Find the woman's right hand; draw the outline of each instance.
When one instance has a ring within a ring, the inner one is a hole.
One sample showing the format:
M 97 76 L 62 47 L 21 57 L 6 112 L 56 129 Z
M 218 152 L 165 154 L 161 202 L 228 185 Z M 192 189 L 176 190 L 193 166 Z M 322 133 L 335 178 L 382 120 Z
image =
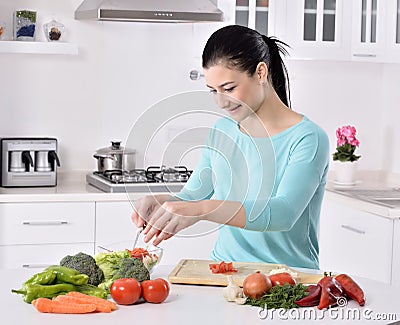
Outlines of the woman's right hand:
M 151 217 L 153 212 L 157 210 L 165 201 L 171 200 L 172 196 L 163 194 L 158 195 L 147 195 L 141 198 L 134 202 L 134 210 L 132 216 L 132 220 L 138 228 L 143 227 L 148 221 Z

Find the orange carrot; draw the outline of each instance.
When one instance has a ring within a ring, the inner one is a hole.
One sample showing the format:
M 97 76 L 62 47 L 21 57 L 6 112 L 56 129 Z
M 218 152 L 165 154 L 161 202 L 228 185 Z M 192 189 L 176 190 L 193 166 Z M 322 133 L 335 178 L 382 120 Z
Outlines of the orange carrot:
M 39 312 L 46 313 L 73 314 L 79 314 L 88 313 L 92 312 L 96 310 L 96 306 L 93 304 L 71 303 L 66 302 L 62 302 L 45 298 L 39 298 L 32 301 L 32 304 Z
M 68 292 L 67 295 L 68 296 L 83 298 L 88 302 L 86 303 L 93 303 L 97 305 L 98 304 L 106 304 L 109 306 L 110 306 L 111 311 L 116 310 L 117 308 L 116 304 L 114 302 L 101 298 L 84 294 L 79 292 L 73 291 L 72 292 Z
M 104 302 L 90 302 L 89 299 L 64 295 L 60 295 L 54 298 L 53 299 L 53 300 L 61 302 L 69 303 L 74 304 L 95 304 L 96 308 L 96 310 L 94 311 L 110 313 L 111 311 L 111 306 Z

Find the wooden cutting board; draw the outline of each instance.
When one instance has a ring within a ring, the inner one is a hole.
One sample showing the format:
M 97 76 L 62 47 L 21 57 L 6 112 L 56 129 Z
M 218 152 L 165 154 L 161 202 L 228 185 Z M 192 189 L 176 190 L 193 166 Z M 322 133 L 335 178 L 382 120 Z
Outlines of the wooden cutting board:
M 182 259 L 176 266 L 169 275 L 168 278 L 171 283 L 180 284 L 210 285 L 217 286 L 226 286 L 228 283 L 227 278 L 227 274 L 231 274 L 234 282 L 241 287 L 244 280 L 248 275 L 257 271 L 268 275 L 271 270 L 283 268 L 289 269 L 292 272 L 296 272 L 297 276 L 295 278 L 298 283 L 311 284 L 316 284 L 323 276 L 323 274 L 303 273 L 292 269 L 283 264 L 273 264 L 249 262 L 233 262 L 233 266 L 238 272 L 219 274 L 213 274 L 209 268 L 209 264 L 217 263 L 216 261 L 208 260 Z

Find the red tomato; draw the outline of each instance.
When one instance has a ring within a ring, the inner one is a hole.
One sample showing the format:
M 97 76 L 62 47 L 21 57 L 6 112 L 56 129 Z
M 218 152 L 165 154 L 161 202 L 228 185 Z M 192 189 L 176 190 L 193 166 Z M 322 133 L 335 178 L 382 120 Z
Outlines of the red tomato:
M 292 285 L 296 284 L 296 282 L 294 278 L 287 272 L 281 272 L 283 273 L 279 273 L 272 275 L 269 276 L 272 286 L 279 285 L 283 285 L 286 283 L 292 284 Z
M 214 273 L 219 273 L 234 272 L 238 272 L 236 271 L 238 270 L 233 268 L 233 263 L 231 262 L 227 263 L 223 261 L 218 264 L 209 264 L 209 267 L 213 274 Z
M 132 251 L 128 250 L 130 252 L 130 256 L 136 258 L 143 260 L 143 258 L 150 255 L 148 251 L 146 249 L 142 248 L 134 248 Z
M 132 278 L 122 278 L 114 281 L 110 288 L 110 293 L 112 297 L 117 304 L 124 305 L 129 305 L 133 304 L 138 301 L 141 296 L 142 289 L 140 283 L 136 279 Z
M 156 278 L 158 279 L 144 281 L 141 283 L 142 287 L 142 297 L 143 297 L 145 301 L 152 303 L 160 303 L 162 302 L 168 297 L 170 289 L 168 282 L 164 279 L 160 278 Z

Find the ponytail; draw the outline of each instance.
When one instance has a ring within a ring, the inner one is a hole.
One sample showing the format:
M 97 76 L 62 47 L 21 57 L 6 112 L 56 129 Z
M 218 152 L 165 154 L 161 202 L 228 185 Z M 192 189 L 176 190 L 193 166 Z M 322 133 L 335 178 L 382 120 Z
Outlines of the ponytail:
M 288 53 L 284 46 L 288 46 L 287 44 L 281 41 L 274 37 L 270 37 L 263 35 L 261 36 L 268 47 L 269 51 L 269 64 L 267 64 L 268 68 L 268 74 L 273 87 L 281 100 L 285 105 L 289 107 L 291 106 L 290 99 L 290 94 L 289 79 L 287 69 L 282 59 L 281 54 L 284 56 L 288 56 Z
M 247 72 L 249 76 L 253 76 L 256 71 L 257 65 L 261 62 L 265 62 L 268 68 L 269 80 L 280 99 L 286 106 L 290 107 L 290 95 L 289 82 L 287 70 L 280 54 L 287 57 L 288 53 L 285 48 L 288 45 L 274 37 L 267 37 L 252 29 L 243 26 L 236 25 L 232 25 L 223 27 L 212 34 L 205 46 L 202 57 L 202 67 L 206 69 L 223 61 L 228 66 L 234 68 L 240 71 Z

